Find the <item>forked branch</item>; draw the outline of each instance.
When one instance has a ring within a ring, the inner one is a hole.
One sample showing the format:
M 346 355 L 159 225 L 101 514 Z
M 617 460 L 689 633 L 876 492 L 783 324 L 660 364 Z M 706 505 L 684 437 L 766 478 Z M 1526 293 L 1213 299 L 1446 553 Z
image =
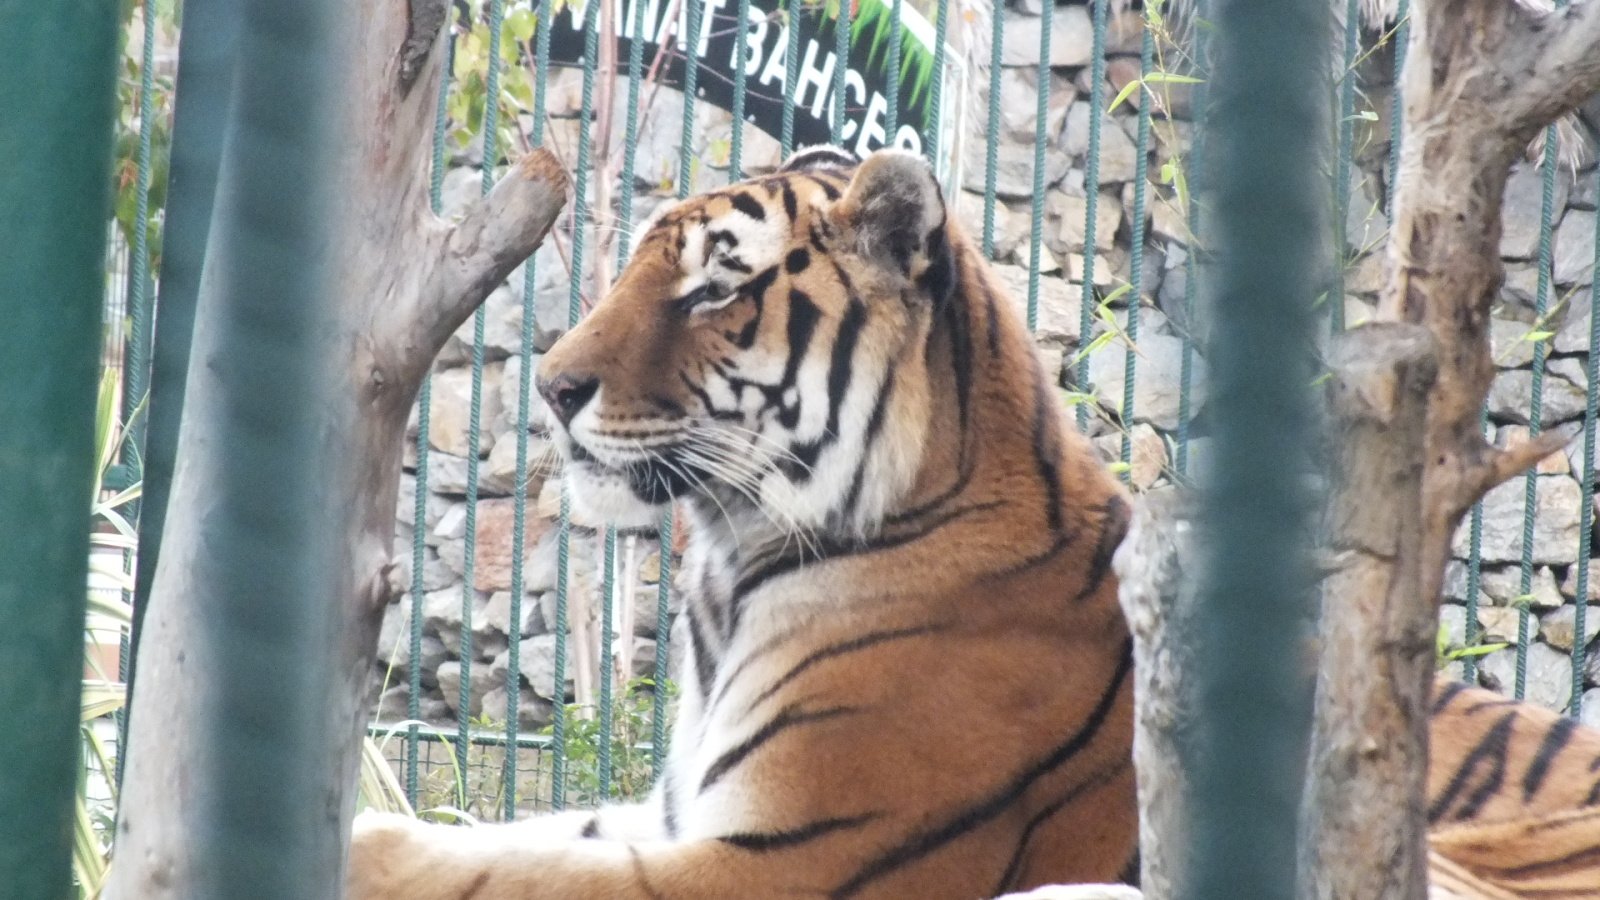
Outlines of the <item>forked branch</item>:
M 483 197 L 471 204 L 460 221 L 451 226 L 438 228 L 430 237 L 422 261 L 422 285 L 407 303 L 390 308 L 379 315 L 378 330 L 399 353 L 402 372 L 420 374 L 448 339 L 500 283 L 539 246 L 566 204 L 570 179 L 552 152 L 538 147 L 526 155 Z

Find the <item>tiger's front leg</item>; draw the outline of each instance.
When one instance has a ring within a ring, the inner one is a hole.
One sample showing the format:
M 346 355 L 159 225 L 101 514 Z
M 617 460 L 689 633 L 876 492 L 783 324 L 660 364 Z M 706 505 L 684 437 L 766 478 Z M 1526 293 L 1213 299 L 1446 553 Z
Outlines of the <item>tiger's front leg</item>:
M 472 896 L 499 862 L 530 852 L 560 853 L 564 847 L 595 841 L 651 841 L 662 837 L 659 799 L 653 795 L 646 803 L 609 806 L 596 810 L 568 810 L 510 822 L 467 827 L 429 823 L 401 815 L 365 812 L 357 816 L 353 825 L 347 879 L 347 897 L 353 900 L 418 900 Z

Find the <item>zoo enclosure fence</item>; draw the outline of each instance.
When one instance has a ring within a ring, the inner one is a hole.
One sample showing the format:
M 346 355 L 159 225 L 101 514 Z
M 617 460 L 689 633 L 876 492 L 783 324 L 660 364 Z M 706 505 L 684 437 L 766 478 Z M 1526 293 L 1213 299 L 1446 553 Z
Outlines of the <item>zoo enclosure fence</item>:
M 1188 480 L 1203 457 L 1206 314 L 1195 269 L 1204 261 L 1203 147 L 1189 140 L 1206 106 L 1205 10 L 1106 2 L 1022 4 L 991 11 L 956 0 L 864 0 L 848 5 L 775 0 L 573 3 L 484 0 L 459 7 L 435 131 L 433 206 L 445 210 L 447 184 L 488 189 L 501 162 L 524 146 L 556 145 L 574 169 L 577 198 L 553 240 L 562 254 L 538 254 L 506 290 L 520 326 L 497 347 L 488 309 L 478 311 L 447 371 L 465 372 L 465 426 L 458 454 L 442 449 L 432 383 L 421 394 L 410 460 L 413 506 L 400 530 L 409 559 L 409 611 L 395 636 L 407 645 L 403 705 L 375 729 L 415 803 L 443 776 L 453 803 L 489 818 L 616 795 L 620 767 L 656 767 L 669 736 L 665 701 L 629 710 L 644 732 L 621 744 L 601 739 L 576 763 L 572 734 L 613 735 L 626 678 L 591 675 L 580 697 L 564 687 L 581 660 L 587 672 L 615 673 L 624 597 L 639 588 L 637 572 L 622 569 L 627 535 L 575 528 L 565 496 L 538 493 L 538 400 L 529 394 L 528 371 L 550 333 L 578 321 L 607 275 L 621 269 L 645 203 L 729 182 L 801 144 L 828 138 L 867 150 L 891 140 L 929 155 L 987 255 L 1009 272 L 1075 419 L 1137 490 Z M 1474 509 L 1462 539 L 1458 623 L 1444 653 L 1463 678 L 1474 679 L 1488 666 L 1516 696 L 1530 691 L 1529 662 L 1565 676 L 1565 696 L 1538 697 L 1580 717 L 1600 677 L 1590 612 L 1597 380 L 1591 325 L 1578 310 L 1594 303 L 1596 166 L 1585 149 L 1565 169 L 1556 162 L 1563 143 L 1552 128 L 1538 166 L 1525 169 L 1541 200 L 1526 212 L 1502 353 L 1525 360 L 1502 379 L 1515 400 L 1485 411 L 1485 425 L 1507 441 L 1559 421 L 1581 422 L 1581 448 L 1557 471 L 1533 472 Z M 1356 323 L 1374 283 L 1388 193 L 1376 172 L 1393 172 L 1403 134 L 1380 70 L 1403 67 L 1407 4 L 1374 22 L 1349 0 L 1332 41 L 1337 114 L 1325 177 L 1335 206 L 1334 265 L 1318 308 L 1330 333 Z M 134 420 L 148 385 L 151 334 L 160 318 L 158 270 L 161 110 L 155 27 L 142 28 L 128 145 L 133 226 L 113 230 L 105 364 L 123 372 L 123 413 Z M 484 595 L 475 585 L 488 550 L 509 557 L 504 673 L 496 709 L 485 706 Z M 670 682 L 672 521 L 639 542 L 658 547 L 650 685 Z M 508 486 L 486 487 L 485 408 L 496 400 L 485 373 L 519 359 L 520 382 L 498 388 L 514 445 Z M 453 727 L 424 724 L 427 696 L 447 681 L 421 664 L 431 642 L 445 644 L 454 668 Z M 526 544 L 546 512 L 556 573 L 548 596 L 529 595 Z M 553 640 L 544 684 L 525 677 L 521 623 L 535 613 Z M 508 494 L 513 519 L 503 547 L 485 547 L 478 517 L 483 502 Z M 143 474 L 143 428 L 133 428 L 109 488 L 138 484 Z M 444 588 L 430 585 L 445 540 L 459 540 L 459 574 Z M 661 172 L 649 140 L 675 131 L 674 165 Z M 458 510 L 459 538 L 439 538 L 439 504 Z M 457 612 L 430 618 L 424 602 L 458 590 Z M 1486 530 L 1507 532 L 1506 551 L 1485 562 Z M 1486 628 L 1511 647 L 1481 657 Z M 527 724 L 526 708 L 544 702 L 549 725 Z M 607 81 L 618 96 L 602 119 L 596 108 Z M 655 99 L 658 83 L 682 96 L 677 108 Z M 1524 399 L 1522 432 L 1509 411 Z M 1540 506 L 1554 490 L 1563 508 Z M 1539 642 L 1558 627 L 1571 637 Z M 617 128 L 620 144 L 596 143 Z

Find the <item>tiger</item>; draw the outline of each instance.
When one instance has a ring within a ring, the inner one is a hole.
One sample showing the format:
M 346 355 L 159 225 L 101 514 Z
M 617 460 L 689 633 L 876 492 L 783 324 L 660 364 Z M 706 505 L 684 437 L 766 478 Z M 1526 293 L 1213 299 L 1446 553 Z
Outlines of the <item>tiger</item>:
M 799 150 L 774 172 L 679 201 L 648 227 L 607 297 L 544 354 L 535 377 L 579 518 L 650 529 L 674 506 L 688 526 L 679 579 L 685 652 L 670 745 L 661 776 L 647 799 L 467 829 L 368 812 L 356 817 L 346 874 L 351 900 L 671 900 L 802 896 L 971 900 L 1061 883 L 1137 882 L 1138 813 L 1133 766 L 1132 640 L 1118 602 L 1112 556 L 1131 524 L 1131 496 L 1073 427 L 1019 315 L 946 203 L 933 169 L 920 155 L 882 149 L 863 160 L 830 145 Z M 1593 872 L 1600 796 L 1600 735 L 1500 696 L 1442 681 L 1436 688 L 1428 791 L 1434 876 L 1465 897 L 1600 882 Z M 1525 841 L 1520 860 L 1500 851 L 1505 829 L 1561 826 L 1558 856 Z
M 543 355 L 534 378 L 549 411 L 575 517 L 650 528 L 676 503 L 688 527 L 679 576 L 686 638 L 672 736 L 661 776 L 648 800 L 465 829 L 367 813 L 357 818 L 347 873 L 351 898 L 500 900 L 544 898 L 980 898 L 1062 881 L 1115 882 L 1131 869 L 1136 841 L 1131 643 L 1109 564 L 1132 514 L 1127 492 L 1065 418 L 1024 325 L 946 204 L 934 171 L 919 154 L 884 149 L 865 158 L 828 146 L 798 150 L 774 172 L 680 201 L 649 226 L 606 297 Z

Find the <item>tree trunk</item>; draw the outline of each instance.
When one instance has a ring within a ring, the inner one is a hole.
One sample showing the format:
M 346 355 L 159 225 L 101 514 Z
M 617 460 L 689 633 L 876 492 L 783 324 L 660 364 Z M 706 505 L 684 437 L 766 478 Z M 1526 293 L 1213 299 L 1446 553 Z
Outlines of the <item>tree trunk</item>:
M 1191 786 L 1181 763 L 1183 739 L 1193 731 L 1198 710 L 1192 625 L 1201 555 L 1195 548 L 1192 499 L 1176 490 L 1143 496 L 1137 504 L 1130 528 L 1114 557 L 1120 600 L 1134 643 L 1136 718 L 1133 752 L 1138 781 L 1140 825 L 1140 885 L 1146 897 L 1155 900 L 1173 899 L 1189 864 L 1190 836 L 1193 832 Z
M 413 0 L 409 5 L 363 0 L 347 13 L 338 38 L 343 148 L 339 169 L 328 180 L 346 225 L 331 252 L 331 343 L 343 364 L 320 422 L 330 457 L 345 461 L 327 505 L 338 513 L 345 538 L 334 549 L 342 622 L 323 719 L 328 751 L 321 772 L 327 804 L 313 813 L 317 840 L 340 846 L 348 830 L 378 627 L 391 595 L 391 550 L 406 416 L 435 354 L 497 284 L 537 247 L 566 201 L 567 179 L 552 155 L 534 150 L 453 226 L 433 218 L 428 207 L 428 151 L 439 82 L 446 0 Z M 207 696 L 207 671 L 188 649 L 207 602 L 189 573 L 207 552 L 203 513 L 214 492 L 203 463 L 210 422 L 239 411 L 221 408 L 211 366 L 227 366 L 230 348 L 218 345 L 207 320 L 220 315 L 228 300 L 208 281 L 200 295 L 179 452 L 162 547 L 141 640 L 138 684 L 134 695 L 114 868 L 108 898 L 190 898 L 205 881 L 195 833 L 198 796 L 210 787 L 196 782 L 196 743 L 187 732 Z M 270 722 L 259 724 L 270 741 Z M 249 798 L 239 798 L 241 816 Z
M 1330 504 L 1328 573 L 1323 585 L 1317 703 L 1301 849 L 1301 893 L 1316 898 L 1423 900 L 1429 888 L 1424 806 L 1428 712 L 1437 606 L 1452 536 L 1465 511 L 1491 487 L 1523 471 L 1566 441 L 1555 433 L 1506 452 L 1487 446 L 1479 428 L 1480 410 L 1495 371 L 1486 334 L 1491 307 L 1503 276 L 1499 255 L 1501 200 L 1512 160 L 1542 129 L 1600 88 L 1600 1 L 1542 14 L 1510 0 L 1420 0 L 1412 6 L 1411 42 L 1403 87 L 1405 144 L 1399 171 L 1382 322 L 1342 335 L 1331 354 L 1330 400 L 1340 479 Z M 1194 713 L 1188 607 L 1196 554 L 1187 549 L 1185 502 L 1151 499 L 1139 512 L 1117 559 L 1123 604 L 1135 638 L 1137 697 L 1135 751 L 1140 781 L 1142 882 L 1149 898 L 1173 897 L 1195 827 L 1225 827 L 1225 823 L 1192 823 L 1189 783 L 1175 752 Z
M 1503 191 L 1514 156 L 1543 128 L 1600 87 L 1600 2 L 1542 14 L 1510 0 L 1429 0 L 1414 4 L 1402 93 L 1405 139 L 1396 185 L 1388 280 L 1378 314 L 1387 324 L 1355 331 L 1341 341 L 1334 358 L 1333 411 L 1341 440 L 1340 485 L 1331 504 L 1333 570 L 1323 585 L 1322 654 L 1301 860 L 1302 892 L 1308 897 L 1423 899 L 1427 894 L 1424 795 L 1432 646 L 1443 575 L 1453 535 L 1465 511 L 1491 487 L 1521 472 L 1565 441 L 1555 434 L 1503 453 L 1487 445 L 1479 429 L 1480 411 L 1495 371 L 1488 340 L 1489 313 L 1503 276 L 1499 253 Z

